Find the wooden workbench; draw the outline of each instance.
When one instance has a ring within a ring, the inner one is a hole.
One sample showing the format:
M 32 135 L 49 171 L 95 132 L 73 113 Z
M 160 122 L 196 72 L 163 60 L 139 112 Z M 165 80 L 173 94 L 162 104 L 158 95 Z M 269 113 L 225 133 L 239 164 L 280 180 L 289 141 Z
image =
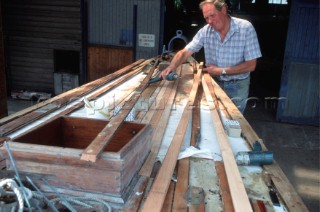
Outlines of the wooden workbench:
M 178 210 L 187 211 L 286 211 L 307 211 L 306 207 L 278 165 L 276 161 L 271 165 L 259 166 L 235 166 L 235 160 L 233 155 L 240 151 L 250 151 L 254 141 L 259 141 L 262 145 L 263 150 L 267 150 L 262 141 L 236 107 L 217 84 L 210 78 L 201 72 L 201 65 L 191 58 L 177 70 L 181 78 L 175 81 L 163 81 L 141 87 L 145 78 L 154 65 L 156 58 L 152 58 L 148 60 L 140 60 L 114 73 L 52 98 L 0 120 L 0 133 L 2 142 L 12 140 L 16 137 L 33 129 L 59 116 L 87 117 L 86 111 L 82 98 L 113 100 L 113 106 L 109 108 L 111 112 L 116 106 L 124 108 L 133 96 L 139 95 L 133 111 L 129 110 L 124 114 L 131 112 L 135 115 L 134 122 L 150 125 L 152 129 L 150 153 L 140 169 L 136 174 L 129 194 L 124 197 L 122 202 L 103 197 L 103 192 L 87 192 L 96 197 L 109 201 L 113 210 L 134 211 L 174 211 Z M 225 119 L 237 120 L 240 124 L 242 131 L 242 138 L 232 138 L 227 136 L 223 128 Z M 269 195 L 270 185 L 275 189 L 281 203 L 279 207 L 273 205 Z M 178 156 L 186 155 L 190 146 L 197 146 L 200 150 L 192 150 L 199 155 L 178 160 Z M 2 155 L 2 176 L 10 176 L 12 172 L 7 172 L 8 157 Z M 59 188 L 60 192 L 70 195 L 77 194 L 67 189 Z M 86 195 L 86 191 L 81 191 L 79 195 Z M 98 152 L 96 161 L 100 160 Z

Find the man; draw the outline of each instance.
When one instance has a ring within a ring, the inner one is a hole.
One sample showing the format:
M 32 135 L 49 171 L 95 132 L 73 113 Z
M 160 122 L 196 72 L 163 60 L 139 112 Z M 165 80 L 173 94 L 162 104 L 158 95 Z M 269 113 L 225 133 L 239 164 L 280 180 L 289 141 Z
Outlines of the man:
M 164 79 L 169 72 L 173 71 L 194 53 L 199 51 L 204 46 L 206 66 L 203 70 L 208 72 L 211 76 L 215 78 L 217 82 L 239 109 L 243 113 L 246 106 L 246 102 L 249 92 L 250 76 L 250 72 L 255 70 L 257 61 L 261 54 L 256 32 L 251 23 L 245 20 L 229 16 L 227 12 L 227 5 L 224 0 L 206 0 L 201 2 L 199 6 L 207 23 L 204 27 L 199 30 L 190 43 L 176 54 L 170 64 L 161 74 Z

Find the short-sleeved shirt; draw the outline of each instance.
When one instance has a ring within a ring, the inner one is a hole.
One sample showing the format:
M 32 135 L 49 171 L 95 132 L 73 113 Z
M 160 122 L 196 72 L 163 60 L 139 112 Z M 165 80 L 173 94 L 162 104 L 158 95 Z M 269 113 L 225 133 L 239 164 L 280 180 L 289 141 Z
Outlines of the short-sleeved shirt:
M 218 31 L 216 31 L 208 24 L 199 30 L 190 43 L 185 47 L 189 50 L 193 52 L 198 52 L 203 46 L 205 53 L 205 60 L 207 64 L 212 64 L 216 65 L 221 68 L 238 65 L 243 62 L 261 57 L 261 53 L 259 44 L 256 32 L 253 26 L 249 21 L 242 19 L 231 17 L 231 22 L 230 29 L 222 42 Z M 238 75 L 234 75 L 220 76 L 220 79 L 227 81 L 233 79 L 244 79 L 248 77 L 250 73 L 248 72 Z

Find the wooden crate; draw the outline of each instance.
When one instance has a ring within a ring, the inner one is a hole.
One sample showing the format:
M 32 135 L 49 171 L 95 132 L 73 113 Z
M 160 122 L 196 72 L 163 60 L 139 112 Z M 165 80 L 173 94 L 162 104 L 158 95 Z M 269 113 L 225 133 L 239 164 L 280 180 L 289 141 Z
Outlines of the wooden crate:
M 81 192 L 87 191 L 92 192 L 102 193 L 106 196 L 112 196 L 115 202 L 124 202 L 129 193 L 128 189 L 132 187 L 130 184 L 150 152 L 150 140 L 152 131 L 150 125 L 141 124 L 130 122 L 124 122 L 109 143 L 99 159 L 95 163 L 91 162 L 80 160 L 81 153 L 105 126 L 109 122 L 101 120 L 82 118 L 64 117 L 60 117 L 52 121 L 27 132 L 21 135 L 8 143 L 18 169 L 24 175 L 33 176 L 38 185 L 44 190 L 51 190 L 46 186 L 41 178 L 45 178 L 49 184 L 63 190 L 75 190 Z M 13 169 L 7 156 L 6 148 L 2 147 L 0 149 L 1 153 L 7 157 L 7 169 L 12 171 Z

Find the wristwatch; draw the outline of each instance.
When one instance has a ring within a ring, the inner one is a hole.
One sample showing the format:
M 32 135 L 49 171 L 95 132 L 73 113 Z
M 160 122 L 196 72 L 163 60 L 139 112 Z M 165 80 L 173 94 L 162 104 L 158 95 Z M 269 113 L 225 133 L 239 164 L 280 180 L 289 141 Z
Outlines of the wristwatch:
M 222 69 L 221 74 L 222 76 L 226 76 L 227 74 L 225 69 Z

